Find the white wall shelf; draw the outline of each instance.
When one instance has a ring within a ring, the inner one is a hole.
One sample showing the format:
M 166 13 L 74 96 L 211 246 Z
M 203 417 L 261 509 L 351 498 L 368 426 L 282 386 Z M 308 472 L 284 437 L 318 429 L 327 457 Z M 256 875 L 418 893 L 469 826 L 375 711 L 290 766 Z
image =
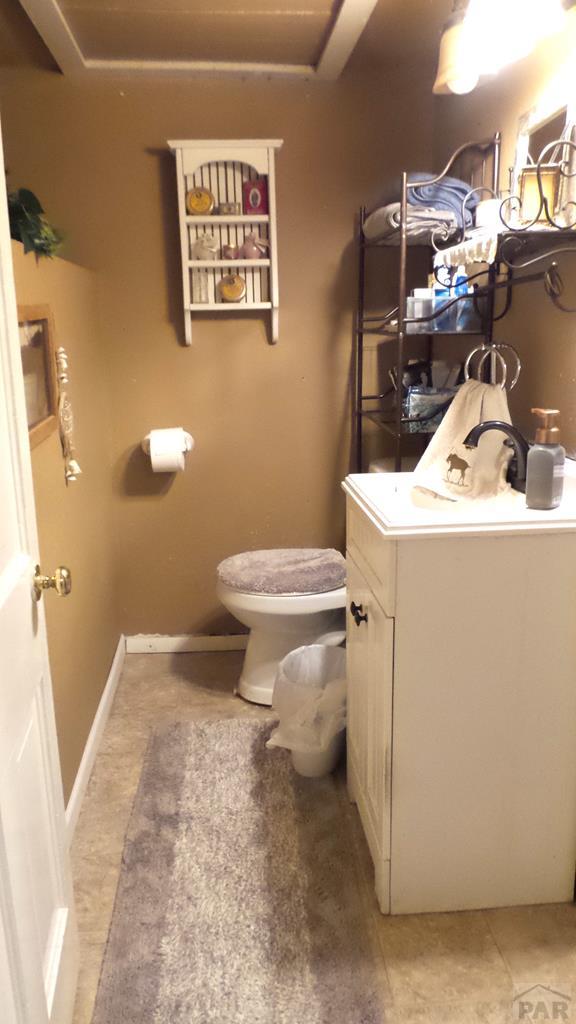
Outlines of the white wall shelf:
M 243 215 L 224 215 L 214 214 L 205 216 L 199 215 L 186 215 L 185 220 L 188 225 L 195 224 L 200 224 L 204 225 L 211 224 L 269 224 L 270 216 L 265 214 Z
M 237 302 L 239 303 L 220 301 L 222 302 L 193 303 L 187 308 L 191 311 L 202 312 L 231 312 L 231 311 L 255 309 L 263 310 L 272 309 L 272 304 L 269 302 Z
M 189 140 L 167 142 L 176 157 L 185 329 L 186 345 L 192 344 L 192 314 L 198 312 L 220 313 L 259 310 L 269 310 L 271 314 L 270 342 L 277 342 L 279 334 L 279 301 L 276 220 L 275 172 L 275 151 L 282 146 L 282 140 Z M 209 190 L 214 197 L 216 211 L 221 203 L 235 203 L 242 206 L 244 184 L 259 178 L 266 178 L 268 213 L 189 215 L 186 206 L 186 195 L 191 189 L 203 187 Z M 267 259 L 226 259 L 221 256 L 223 246 L 240 247 L 252 231 L 267 243 Z M 218 286 L 223 274 L 240 270 L 246 285 L 245 298 L 239 302 L 226 302 L 219 299 Z M 218 259 L 193 259 L 193 249 L 197 240 L 206 232 L 216 238 Z
M 191 268 L 213 268 L 246 267 L 269 267 L 271 263 L 270 259 L 258 259 L 244 260 L 229 258 L 231 259 L 208 260 L 190 260 L 187 265 Z

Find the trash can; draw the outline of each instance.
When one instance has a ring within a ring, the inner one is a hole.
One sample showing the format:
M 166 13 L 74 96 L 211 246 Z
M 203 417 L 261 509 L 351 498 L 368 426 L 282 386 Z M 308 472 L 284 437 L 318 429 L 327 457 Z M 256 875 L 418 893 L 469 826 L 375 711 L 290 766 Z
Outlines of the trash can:
M 275 681 L 272 704 L 279 717 L 279 724 L 268 740 L 267 747 L 281 746 L 291 750 L 293 766 L 298 773 L 307 777 L 320 777 L 334 770 L 342 750 L 346 720 L 346 656 L 343 648 L 317 644 L 298 648 L 287 655 L 280 663 Z

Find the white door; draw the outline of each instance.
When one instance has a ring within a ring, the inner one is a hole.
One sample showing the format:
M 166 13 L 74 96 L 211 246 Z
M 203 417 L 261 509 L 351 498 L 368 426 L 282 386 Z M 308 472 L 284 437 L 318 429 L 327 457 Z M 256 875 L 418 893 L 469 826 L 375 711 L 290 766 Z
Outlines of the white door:
M 57 749 L 43 607 L 33 599 L 32 584 L 38 551 L 8 223 L 4 175 L 0 175 L 0 1020 L 5 1024 L 65 1024 L 71 1020 L 77 969 L 77 943 L 64 821 L 64 811 Z M 0 141 L 0 166 L 4 167 Z

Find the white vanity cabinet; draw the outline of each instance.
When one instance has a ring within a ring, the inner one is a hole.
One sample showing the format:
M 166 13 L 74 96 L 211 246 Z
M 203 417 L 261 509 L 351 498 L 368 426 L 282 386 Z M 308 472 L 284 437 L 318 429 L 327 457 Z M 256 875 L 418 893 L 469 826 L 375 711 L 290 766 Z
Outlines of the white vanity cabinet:
M 574 893 L 576 854 L 576 485 L 573 518 L 544 512 L 519 523 L 443 523 L 424 513 L 407 524 L 387 511 L 394 502 L 390 479 L 374 473 L 347 478 L 348 581 L 347 642 L 349 696 L 348 777 L 350 795 L 357 805 L 375 866 L 376 893 L 383 912 L 394 914 L 571 901 Z

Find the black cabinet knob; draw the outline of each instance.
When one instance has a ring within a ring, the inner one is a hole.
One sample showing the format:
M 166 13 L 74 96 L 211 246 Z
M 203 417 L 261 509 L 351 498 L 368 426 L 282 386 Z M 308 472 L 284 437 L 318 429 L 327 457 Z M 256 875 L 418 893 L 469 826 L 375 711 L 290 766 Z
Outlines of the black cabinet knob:
M 350 611 L 354 619 L 357 626 L 360 626 L 361 622 L 368 622 L 368 617 L 367 613 L 363 614 L 363 604 L 357 605 L 353 600 L 350 605 Z

